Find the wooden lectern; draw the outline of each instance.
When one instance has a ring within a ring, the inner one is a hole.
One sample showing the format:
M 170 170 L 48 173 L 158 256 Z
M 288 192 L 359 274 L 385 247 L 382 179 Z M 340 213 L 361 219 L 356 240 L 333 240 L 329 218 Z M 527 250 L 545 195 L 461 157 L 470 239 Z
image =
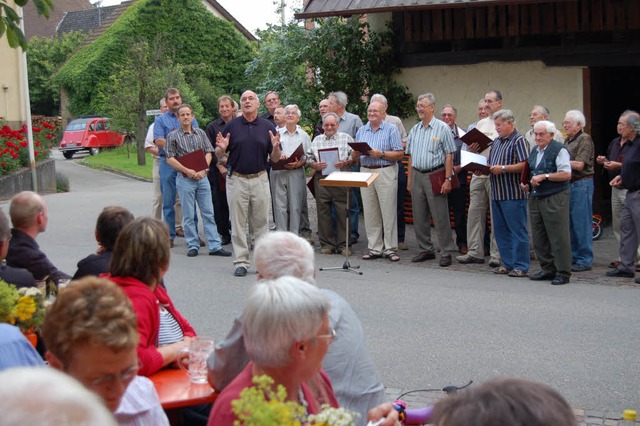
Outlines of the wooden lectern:
M 341 270 L 356 273 L 362 276 L 363 272 L 355 270 L 360 266 L 351 266 L 349 259 L 349 240 L 350 232 L 349 227 L 350 223 L 349 216 L 349 200 L 350 188 L 359 187 L 367 187 L 371 185 L 378 176 L 378 173 L 348 172 L 343 172 L 333 172 L 325 178 L 320 180 L 319 184 L 323 186 L 329 186 L 344 187 L 347 193 L 346 210 L 344 214 L 347 216 L 346 221 L 346 250 L 345 261 L 341 267 L 318 268 L 320 271 L 331 270 Z M 336 214 L 340 214 L 338 211 Z

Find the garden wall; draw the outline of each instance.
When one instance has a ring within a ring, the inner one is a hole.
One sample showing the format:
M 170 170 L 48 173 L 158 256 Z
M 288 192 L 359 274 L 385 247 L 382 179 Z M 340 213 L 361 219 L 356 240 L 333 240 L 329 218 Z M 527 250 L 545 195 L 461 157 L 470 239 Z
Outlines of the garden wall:
M 14 195 L 22 191 L 29 190 L 33 190 L 32 181 L 32 174 L 30 168 L 22 168 L 17 171 L 8 175 L 0 177 L 0 200 L 10 199 Z M 56 183 L 55 160 L 51 159 L 47 159 L 36 163 L 37 185 L 38 193 L 56 193 Z

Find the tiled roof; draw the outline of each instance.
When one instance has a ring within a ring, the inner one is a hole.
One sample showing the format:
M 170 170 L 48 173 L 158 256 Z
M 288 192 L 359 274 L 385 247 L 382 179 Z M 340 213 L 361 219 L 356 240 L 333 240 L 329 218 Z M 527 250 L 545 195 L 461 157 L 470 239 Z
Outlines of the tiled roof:
M 92 9 L 95 7 L 87 0 L 55 0 L 54 4 L 55 8 L 51 11 L 49 19 L 47 19 L 38 15 L 33 1 L 29 1 L 24 7 L 23 10 L 25 21 L 25 34 L 28 39 L 35 36 L 42 37 L 53 37 L 56 33 L 56 27 L 65 14 L 65 12 Z
M 493 5 L 521 3 L 537 3 L 554 2 L 551 0 L 309 0 L 305 6 L 303 12 L 295 14 L 297 19 L 308 18 L 338 16 L 345 16 L 357 14 L 389 12 L 390 11 L 405 11 L 431 9 L 445 9 L 457 7 L 469 7 Z
M 73 31 L 80 31 L 87 33 L 94 30 L 103 24 L 107 19 L 119 6 L 108 6 L 106 7 L 97 7 L 92 9 L 67 12 L 59 23 L 55 33 L 60 34 L 64 34 Z

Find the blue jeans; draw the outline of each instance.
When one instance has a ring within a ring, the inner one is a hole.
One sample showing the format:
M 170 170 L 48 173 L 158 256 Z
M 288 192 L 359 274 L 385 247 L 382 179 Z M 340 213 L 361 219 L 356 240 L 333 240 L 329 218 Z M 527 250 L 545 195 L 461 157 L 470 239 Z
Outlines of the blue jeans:
M 162 197 L 162 203 L 163 217 L 168 226 L 171 239 L 174 239 L 176 235 L 175 230 L 175 212 L 174 207 L 176 200 L 176 177 L 177 173 L 175 169 L 168 164 L 165 157 L 161 156 L 159 159 L 159 169 Z
M 493 229 L 503 266 L 509 270 L 520 270 L 528 273 L 530 264 L 529 241 L 527 226 L 527 199 L 523 200 L 492 200 L 492 213 Z
M 593 259 L 592 214 L 592 202 L 594 187 L 593 178 L 585 178 L 571 184 L 570 207 L 570 230 L 572 253 L 572 264 L 577 264 L 585 266 L 592 266 Z
M 182 174 L 177 174 L 176 186 L 182 202 L 183 214 L 183 229 L 188 248 L 199 250 L 200 246 L 197 225 L 193 217 L 196 215 L 195 206 L 196 201 L 202 217 L 205 236 L 208 244 L 209 251 L 218 251 L 221 247 L 221 241 L 217 229 L 214 217 L 210 186 L 207 179 L 203 179 L 197 180 L 184 177 Z

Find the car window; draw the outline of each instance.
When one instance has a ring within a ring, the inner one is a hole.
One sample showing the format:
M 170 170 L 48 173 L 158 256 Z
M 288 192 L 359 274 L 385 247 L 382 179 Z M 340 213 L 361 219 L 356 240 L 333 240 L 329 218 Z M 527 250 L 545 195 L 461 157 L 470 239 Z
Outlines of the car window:
M 91 123 L 89 126 L 89 130 L 90 132 L 94 132 L 95 130 L 95 123 Z
M 96 127 L 96 131 L 104 131 L 105 129 L 105 125 L 104 121 L 101 121 L 97 123 Z

